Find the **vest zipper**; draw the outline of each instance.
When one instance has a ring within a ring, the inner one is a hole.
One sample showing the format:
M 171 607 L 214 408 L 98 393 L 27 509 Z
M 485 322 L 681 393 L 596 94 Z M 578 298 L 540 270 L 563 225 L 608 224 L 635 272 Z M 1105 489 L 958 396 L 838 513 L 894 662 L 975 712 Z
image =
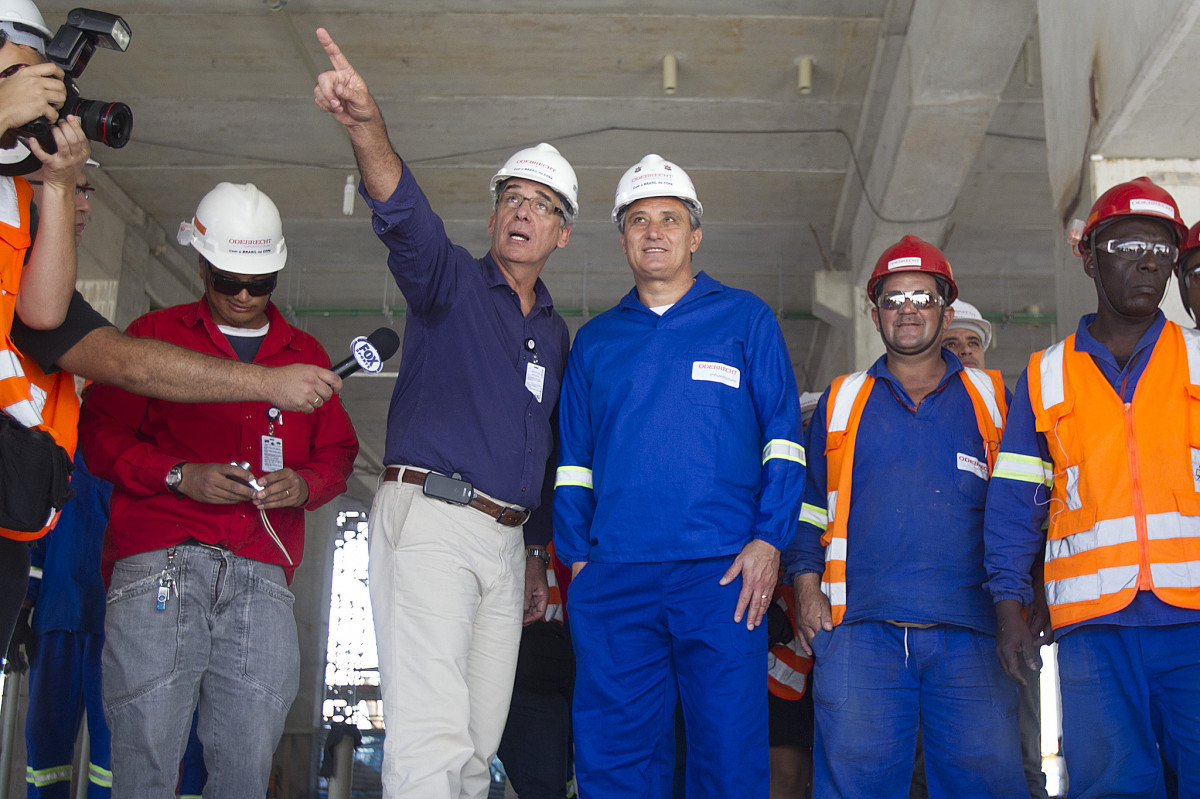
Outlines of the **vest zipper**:
M 1127 451 L 1130 472 L 1131 492 L 1136 532 L 1139 549 L 1139 563 L 1138 590 L 1148 590 L 1152 589 L 1151 572 L 1149 567 L 1148 536 L 1144 499 L 1141 489 L 1136 440 L 1132 416 L 1132 402 L 1125 402 L 1122 407 L 1125 422 Z

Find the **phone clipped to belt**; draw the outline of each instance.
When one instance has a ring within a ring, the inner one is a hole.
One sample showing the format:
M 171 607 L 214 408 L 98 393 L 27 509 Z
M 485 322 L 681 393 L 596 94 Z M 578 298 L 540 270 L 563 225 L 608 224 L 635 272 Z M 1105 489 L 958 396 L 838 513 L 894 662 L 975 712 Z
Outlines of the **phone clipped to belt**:
M 457 473 L 453 476 L 447 476 L 430 471 L 426 473 L 423 485 L 423 493 L 428 496 L 459 505 L 468 505 L 474 497 L 473 485 L 469 482 L 460 478 Z

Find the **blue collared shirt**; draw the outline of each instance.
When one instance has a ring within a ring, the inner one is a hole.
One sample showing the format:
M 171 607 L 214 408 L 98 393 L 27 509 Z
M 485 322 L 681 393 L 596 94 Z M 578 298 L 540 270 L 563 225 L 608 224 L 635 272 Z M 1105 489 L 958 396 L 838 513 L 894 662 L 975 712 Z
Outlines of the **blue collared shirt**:
M 1049 491 L 1044 484 L 1005 478 L 1001 475 L 993 479 L 988 494 L 985 526 L 986 560 L 988 572 L 987 587 L 995 601 L 1013 598 L 1025 606 L 1032 601 L 1031 570 L 1034 560 L 1042 551 L 1049 508 Z M 1154 322 L 1137 343 L 1129 360 L 1121 367 L 1111 352 L 1091 334 L 1089 328 L 1096 314 L 1082 316 L 1075 336 L 1075 350 L 1088 354 L 1123 402 L 1132 402 L 1140 378 L 1167 321 L 1159 310 Z M 1000 448 L 1000 452 L 1052 461 L 1044 434 L 1037 432 L 1028 389 L 1027 369 L 1019 379 Z M 1132 602 L 1123 609 L 1079 624 L 1113 624 L 1124 626 L 1156 626 L 1200 621 L 1200 612 L 1168 605 L 1149 591 L 1139 591 Z M 1078 624 L 1056 630 L 1056 635 L 1062 635 L 1079 626 Z
M 360 184 L 360 192 L 373 212 L 373 229 L 389 250 L 388 265 L 407 302 L 401 364 L 389 409 L 385 463 L 409 465 L 448 474 L 459 473 L 476 488 L 504 502 L 530 508 L 538 506 L 553 445 L 551 419 L 556 406 L 569 343 L 568 330 L 541 279 L 537 280 L 535 305 L 527 316 L 522 314 L 520 300 L 489 253 L 480 259 L 452 243 L 406 164 L 394 194 L 384 202 L 373 201 Z M 540 400 L 526 385 L 530 362 L 545 369 Z
M 862 412 L 855 443 L 847 533 L 845 622 L 896 620 L 913 622 L 956 624 L 993 635 L 996 623 L 990 598 L 984 589 L 983 527 L 987 455 L 970 397 L 961 379 L 962 364 L 951 351 L 942 350 L 947 370 L 937 388 L 916 405 L 881 356 L 867 371 L 875 380 Z M 805 486 L 804 505 L 827 509 L 827 389 L 818 404 L 807 431 L 808 468 Z M 797 574 L 824 572 L 823 529 L 801 520 L 792 546 L 782 557 L 790 583 Z

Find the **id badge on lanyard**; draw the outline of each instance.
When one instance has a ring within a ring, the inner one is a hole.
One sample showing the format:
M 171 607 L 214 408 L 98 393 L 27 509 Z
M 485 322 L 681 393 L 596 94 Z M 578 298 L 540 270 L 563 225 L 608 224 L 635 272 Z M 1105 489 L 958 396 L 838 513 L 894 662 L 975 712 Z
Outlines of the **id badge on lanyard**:
M 282 426 L 282 413 L 277 407 L 271 406 L 267 412 L 269 419 L 267 434 L 261 437 L 261 467 L 264 474 L 280 470 L 284 467 L 283 448 L 283 442 L 281 438 L 274 435 L 276 421 Z

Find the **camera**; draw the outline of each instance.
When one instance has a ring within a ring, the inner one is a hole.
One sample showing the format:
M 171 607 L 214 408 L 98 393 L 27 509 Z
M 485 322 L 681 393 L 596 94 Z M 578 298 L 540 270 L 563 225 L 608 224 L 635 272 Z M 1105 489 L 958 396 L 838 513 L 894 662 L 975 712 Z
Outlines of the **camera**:
M 127 23 L 117 15 L 77 7 L 68 13 L 66 23 L 60 27 L 46 49 L 46 58 L 63 69 L 67 96 L 59 116 L 71 114 L 79 117 L 84 133 L 90 140 L 102 143 L 112 148 L 120 148 L 127 144 L 133 125 L 132 111 L 125 103 L 83 99 L 74 82 L 82 74 L 97 47 L 125 52 L 130 42 L 131 31 Z M 36 140 L 49 153 L 56 152 L 57 147 L 51 132 L 52 126 L 45 117 L 40 117 L 15 131 Z

